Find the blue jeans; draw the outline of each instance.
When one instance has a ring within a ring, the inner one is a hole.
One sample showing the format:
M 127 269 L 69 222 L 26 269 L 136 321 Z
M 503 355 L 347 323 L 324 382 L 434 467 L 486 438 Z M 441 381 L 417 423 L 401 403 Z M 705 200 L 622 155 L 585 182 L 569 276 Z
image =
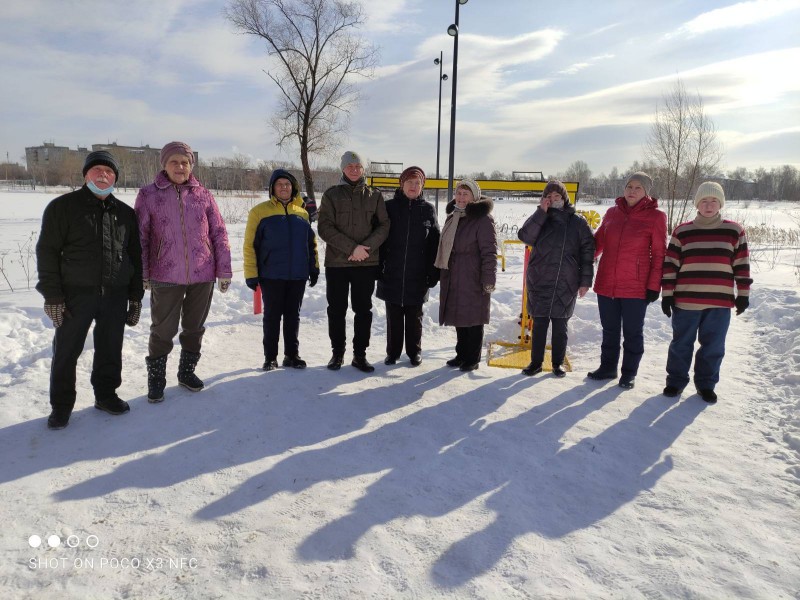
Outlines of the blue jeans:
M 623 354 L 621 370 L 621 376 L 635 377 L 644 351 L 643 326 L 648 303 L 645 299 L 627 298 L 614 298 L 598 295 L 598 306 L 603 333 L 602 337 L 600 370 L 605 373 L 616 373 L 619 360 L 621 338 Z
M 725 352 L 725 341 L 730 322 L 731 312 L 730 308 L 712 308 L 700 310 L 689 310 L 674 308 L 672 318 L 673 339 L 670 343 L 667 364 L 667 385 L 682 389 L 689 383 L 689 370 L 691 365 L 695 340 L 699 339 L 700 346 L 694 357 L 694 382 L 697 389 L 713 389 L 718 382 L 720 369 Z

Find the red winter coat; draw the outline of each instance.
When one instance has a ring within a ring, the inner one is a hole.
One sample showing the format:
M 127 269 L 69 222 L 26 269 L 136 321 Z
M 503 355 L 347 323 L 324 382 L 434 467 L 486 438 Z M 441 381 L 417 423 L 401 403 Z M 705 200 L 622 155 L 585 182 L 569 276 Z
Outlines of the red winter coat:
M 616 198 L 616 205 L 607 211 L 595 235 L 595 257 L 602 255 L 597 270 L 593 289 L 599 295 L 615 298 L 646 298 L 646 290 L 660 291 L 662 274 L 667 241 L 667 215 L 658 208 L 657 200 L 646 196 L 631 208 L 623 197 Z

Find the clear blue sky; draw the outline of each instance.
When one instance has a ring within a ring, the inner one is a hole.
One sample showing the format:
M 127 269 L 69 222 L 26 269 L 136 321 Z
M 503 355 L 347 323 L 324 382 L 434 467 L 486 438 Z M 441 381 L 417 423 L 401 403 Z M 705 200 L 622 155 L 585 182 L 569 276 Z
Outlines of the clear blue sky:
M 704 1 L 595 1 L 471 0 L 461 8 L 455 172 L 530 170 L 561 172 L 574 160 L 585 160 L 595 174 L 642 160 L 644 141 L 658 103 L 679 76 L 689 91 L 701 93 L 725 149 L 724 169 L 800 163 L 800 0 Z M 0 14 L 0 153 L 22 163 L 25 147 L 47 141 L 72 147 L 114 141 L 120 144 L 160 146 L 176 138 L 187 142 L 205 159 L 242 153 L 257 159 L 298 160 L 296 149 L 279 151 L 267 122 L 278 96 L 263 70 L 269 67 L 263 45 L 253 38 L 236 34 L 222 16 L 223 0 L 131 0 L 125 3 L 96 0 L 27 0 L 2 2 Z M 361 32 L 382 48 L 376 77 L 362 86 L 362 101 L 353 114 L 349 137 L 341 140 L 341 150 L 353 149 L 372 160 L 418 164 L 431 173 L 435 171 L 438 71 L 432 60 L 444 51 L 445 72 L 451 73 L 452 39 L 445 32 L 454 17 L 455 0 L 366 0 L 369 22 Z M 447 81 L 443 96 L 442 171 L 447 167 L 450 89 Z M 339 164 L 337 157 L 321 157 L 319 164 Z

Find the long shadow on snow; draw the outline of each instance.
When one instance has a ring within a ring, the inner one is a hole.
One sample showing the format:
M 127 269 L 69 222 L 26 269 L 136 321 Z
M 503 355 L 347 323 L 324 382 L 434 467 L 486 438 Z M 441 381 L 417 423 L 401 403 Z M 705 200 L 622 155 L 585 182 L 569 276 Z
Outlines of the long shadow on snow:
M 381 387 L 392 385 L 391 380 L 375 378 L 376 384 L 369 389 L 349 392 L 339 387 L 361 382 L 364 375 L 349 369 L 333 374 L 323 367 L 301 371 L 284 369 L 243 379 L 221 382 L 193 396 L 177 410 L 170 410 L 170 398 L 157 407 L 143 406 L 141 412 L 168 409 L 160 417 L 153 432 L 152 414 L 133 431 L 126 430 L 123 439 L 124 451 L 114 448 L 115 454 L 124 456 L 138 451 L 170 446 L 123 463 L 110 472 L 81 482 L 53 494 L 59 500 L 74 500 L 100 496 L 125 488 L 163 488 L 205 474 L 281 454 L 290 449 L 319 443 L 361 429 L 369 419 L 415 401 L 422 389 L 442 385 L 445 375 L 425 372 L 406 381 L 408 393 L 391 395 L 381 392 Z M 101 427 L 92 431 L 92 438 L 100 439 L 108 433 Z M 87 455 L 83 460 L 106 457 L 102 451 Z
M 597 523 L 654 486 L 673 466 L 671 456 L 660 457 L 706 407 L 705 403 L 690 401 L 674 403 L 659 395 L 647 399 L 627 416 L 593 437 L 586 437 L 565 449 L 556 436 L 577 422 L 598 398 L 588 398 L 543 420 L 536 411 L 530 411 L 509 422 L 492 424 L 479 433 L 470 443 L 501 450 L 512 436 L 522 447 L 508 461 L 516 461 L 517 469 L 505 462 L 502 485 L 486 500 L 486 507 L 496 514 L 495 520 L 485 528 L 474 532 L 454 544 L 437 560 L 432 569 L 432 578 L 439 586 L 457 587 L 493 568 L 518 536 L 533 533 L 549 538 L 559 538 Z M 544 446 L 527 444 L 520 432 L 528 432 L 529 436 L 544 441 Z
M 210 504 L 196 513 L 199 519 L 213 519 L 225 516 L 262 502 L 281 492 L 297 493 L 323 481 L 333 481 L 389 469 L 398 472 L 410 471 L 405 481 L 393 492 L 414 500 L 419 492 L 421 472 L 426 471 L 431 456 L 437 456 L 442 449 L 466 438 L 479 420 L 495 411 L 513 392 L 504 389 L 504 384 L 520 378 L 516 376 L 489 381 L 481 385 L 481 379 L 474 379 L 479 387 L 386 424 L 372 432 L 352 437 L 328 447 L 303 451 L 284 458 L 268 470 L 249 479 L 228 495 Z M 352 557 L 352 546 L 335 553 L 344 557 Z M 400 515 L 387 516 L 387 521 Z M 410 511 L 401 514 L 416 514 Z
M 321 449 L 310 450 L 289 456 L 264 473 L 249 480 L 231 494 L 207 506 L 195 515 L 203 519 L 218 518 L 266 500 L 281 492 L 297 493 L 320 482 L 391 470 L 368 488 L 350 513 L 319 528 L 298 547 L 299 558 L 311 561 L 352 559 L 358 540 L 374 526 L 411 516 L 440 517 L 460 508 L 479 496 L 494 492 L 486 504 L 498 514 L 495 522 L 455 543 L 432 565 L 431 576 L 439 586 L 456 587 L 492 568 L 518 536 L 533 532 L 546 537 L 560 537 L 596 523 L 653 486 L 672 466 L 670 456 L 659 462 L 661 455 L 705 407 L 697 402 L 671 403 L 661 396 L 648 399 L 627 416 L 598 435 L 564 449 L 561 438 L 569 429 L 619 396 L 620 388 L 600 388 L 586 382 L 514 418 L 484 426 L 483 419 L 515 392 L 504 383 L 514 380 L 517 376 L 491 382 L 462 395 L 421 410 L 375 430 Z

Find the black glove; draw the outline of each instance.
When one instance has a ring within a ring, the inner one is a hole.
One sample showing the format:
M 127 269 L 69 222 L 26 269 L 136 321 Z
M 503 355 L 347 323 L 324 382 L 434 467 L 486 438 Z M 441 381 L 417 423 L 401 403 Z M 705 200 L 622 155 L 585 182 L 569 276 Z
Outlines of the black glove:
M 736 297 L 734 302 L 736 307 L 736 315 L 741 315 L 749 306 L 749 296 L 741 296 Z
M 247 278 L 246 280 L 246 286 L 255 292 L 259 284 L 259 279 L 256 277 L 252 278 Z
M 309 275 L 308 279 L 309 283 L 309 287 L 313 287 L 317 284 L 319 276 L 319 273 L 311 272 Z
M 670 296 L 664 296 L 661 301 L 662 311 L 667 317 L 672 317 L 672 310 L 674 307 L 674 297 Z
M 647 289 L 646 292 L 646 299 L 648 303 L 652 303 L 659 299 L 659 291 L 657 290 L 653 290 Z
M 44 311 L 48 317 L 52 320 L 55 328 L 57 328 L 63 325 L 65 319 L 71 317 L 71 315 L 67 309 L 64 300 L 45 300 Z
M 140 301 L 134 300 L 129 301 L 128 309 L 125 322 L 127 325 L 132 327 L 137 325 L 139 321 L 141 312 L 142 305 Z

